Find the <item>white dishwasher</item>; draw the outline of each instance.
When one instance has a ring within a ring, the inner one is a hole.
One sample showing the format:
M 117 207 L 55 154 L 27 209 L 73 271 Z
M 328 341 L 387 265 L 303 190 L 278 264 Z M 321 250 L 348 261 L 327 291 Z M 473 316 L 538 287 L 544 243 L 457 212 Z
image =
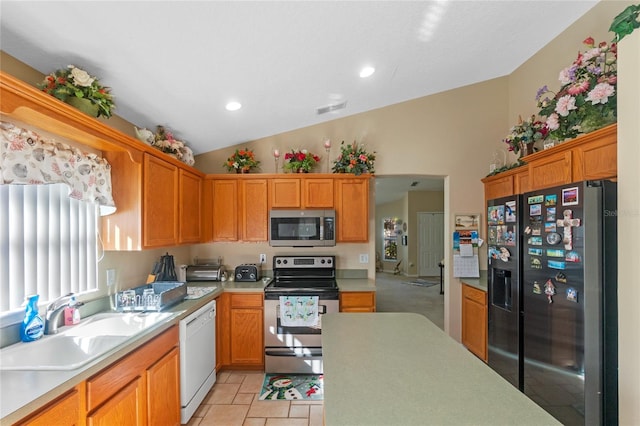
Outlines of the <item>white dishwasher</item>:
M 181 423 L 186 424 L 192 416 L 216 381 L 216 373 L 215 369 L 216 361 L 216 301 L 214 300 L 204 306 L 180 321 L 180 383 L 181 405 Z

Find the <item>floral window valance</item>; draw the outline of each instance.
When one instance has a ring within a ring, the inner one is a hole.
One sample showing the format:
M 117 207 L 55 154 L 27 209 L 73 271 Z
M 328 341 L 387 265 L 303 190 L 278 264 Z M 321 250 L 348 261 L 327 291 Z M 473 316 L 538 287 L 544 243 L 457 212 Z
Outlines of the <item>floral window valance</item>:
M 100 215 L 106 215 L 115 212 L 116 208 L 112 195 L 110 164 L 104 159 L 94 154 L 85 153 L 74 147 L 52 140 L 45 140 L 35 132 L 18 127 L 11 123 L 0 121 L 0 184 L 43 184 L 64 183 L 68 185 L 70 189 L 69 197 L 85 201 L 96 203 L 100 206 Z

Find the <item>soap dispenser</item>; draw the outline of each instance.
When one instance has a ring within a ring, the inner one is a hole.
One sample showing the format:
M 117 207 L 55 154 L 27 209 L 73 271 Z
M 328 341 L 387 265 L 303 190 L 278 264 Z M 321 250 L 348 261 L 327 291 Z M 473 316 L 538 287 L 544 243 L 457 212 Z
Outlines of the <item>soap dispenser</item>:
M 21 340 L 24 342 L 31 342 L 40 339 L 44 333 L 44 322 L 40 316 L 38 310 L 38 305 L 39 295 L 33 295 L 27 296 L 27 300 L 25 316 L 21 326 L 20 332 Z
M 77 302 L 75 296 L 72 296 L 67 307 L 64 310 L 64 325 L 74 325 L 80 323 L 80 313 L 78 308 L 81 304 Z

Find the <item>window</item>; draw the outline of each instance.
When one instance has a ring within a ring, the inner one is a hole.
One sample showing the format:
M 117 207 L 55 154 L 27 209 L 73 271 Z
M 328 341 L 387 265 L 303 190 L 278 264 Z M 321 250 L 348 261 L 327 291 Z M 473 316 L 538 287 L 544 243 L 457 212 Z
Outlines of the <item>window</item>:
M 5 314 L 9 311 L 21 310 L 26 295 L 39 294 L 41 304 L 71 292 L 80 293 L 96 290 L 98 286 L 97 261 L 97 231 L 99 210 L 97 204 L 69 198 L 69 186 L 62 184 L 45 185 L 0 185 L 0 312 Z
M 383 259 L 387 261 L 388 260 L 397 260 L 397 236 L 398 234 L 396 228 L 398 221 L 397 219 L 389 218 L 384 218 L 383 221 L 383 252 L 384 254 Z

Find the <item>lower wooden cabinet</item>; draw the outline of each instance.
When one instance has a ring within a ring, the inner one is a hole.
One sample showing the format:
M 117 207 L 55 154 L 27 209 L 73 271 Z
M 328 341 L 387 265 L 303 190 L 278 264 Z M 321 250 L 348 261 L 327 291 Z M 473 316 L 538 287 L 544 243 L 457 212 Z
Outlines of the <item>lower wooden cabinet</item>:
M 462 283 L 462 342 L 464 346 L 481 359 L 486 362 L 487 360 L 487 299 L 486 292 Z
M 69 425 L 80 425 L 84 424 L 82 416 L 85 412 L 79 412 L 82 405 L 82 398 L 85 386 L 81 385 L 74 388 L 39 410 L 31 416 L 15 424 L 17 426 L 27 425 L 32 426 Z
M 57 425 L 61 426 L 84 425 L 92 426 L 133 425 L 173 426 L 180 425 L 179 340 L 178 326 L 174 326 L 169 329 L 75 387 L 60 397 L 20 421 L 16 425 Z
M 242 368 L 249 369 L 264 369 L 264 329 L 263 293 L 240 293 L 224 293 L 217 300 L 217 369 L 227 368 L 234 369 Z
M 340 312 L 376 312 L 376 292 L 340 292 Z

